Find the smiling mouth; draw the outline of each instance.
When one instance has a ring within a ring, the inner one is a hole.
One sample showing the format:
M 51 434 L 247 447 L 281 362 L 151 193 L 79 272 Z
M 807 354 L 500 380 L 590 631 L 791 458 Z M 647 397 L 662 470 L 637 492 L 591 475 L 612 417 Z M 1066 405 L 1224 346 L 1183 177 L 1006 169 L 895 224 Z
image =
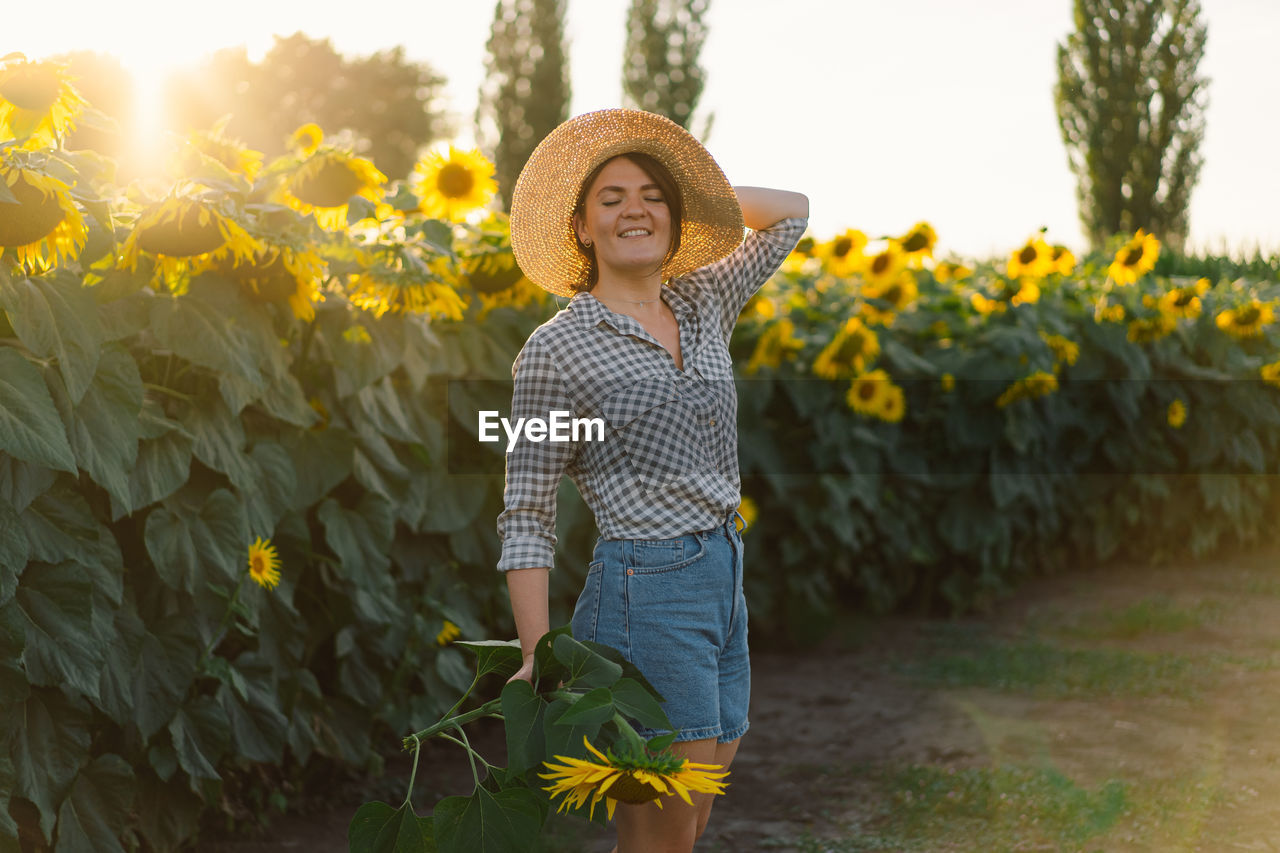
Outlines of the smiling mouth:
M 650 236 L 651 232 L 646 229 L 630 229 L 619 234 L 619 238 L 629 238 Z

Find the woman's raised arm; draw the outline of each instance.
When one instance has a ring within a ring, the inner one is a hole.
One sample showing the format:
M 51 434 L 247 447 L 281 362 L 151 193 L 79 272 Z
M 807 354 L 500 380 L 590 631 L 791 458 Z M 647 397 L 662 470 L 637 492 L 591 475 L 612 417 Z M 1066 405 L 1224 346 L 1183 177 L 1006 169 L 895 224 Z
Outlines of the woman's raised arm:
M 809 218 L 809 200 L 803 193 L 769 188 L 744 186 L 734 186 L 742 212 L 745 225 L 753 230 L 760 230 L 787 218 Z

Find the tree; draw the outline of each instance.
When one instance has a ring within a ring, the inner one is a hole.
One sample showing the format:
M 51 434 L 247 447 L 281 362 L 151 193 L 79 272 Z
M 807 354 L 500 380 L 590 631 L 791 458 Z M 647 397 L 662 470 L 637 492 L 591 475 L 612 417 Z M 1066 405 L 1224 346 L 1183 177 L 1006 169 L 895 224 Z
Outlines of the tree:
M 1198 149 L 1203 138 L 1207 80 L 1196 73 L 1207 37 L 1197 0 L 1074 0 L 1075 31 L 1058 48 L 1059 80 L 1054 92 L 1060 127 L 1077 187 L 1081 222 L 1094 249 L 1102 248 L 1109 236 L 1144 228 L 1178 251 L 1184 247 L 1188 229 L 1189 198 L 1203 162 Z
M 537 144 L 553 129 L 568 118 L 570 87 L 564 31 L 566 0 L 497 0 L 491 32 L 487 45 L 486 78 L 481 90 L 476 116 L 478 136 L 493 153 L 496 177 L 504 208 L 509 210 L 515 181 Z
M 169 86 L 168 111 L 178 132 L 210 127 L 221 115 L 232 114 L 226 133 L 271 157 L 285 151 L 288 138 L 302 123 L 316 122 L 328 133 L 346 130 L 354 134 L 356 151 L 371 158 L 390 179 L 407 177 L 417 159 L 419 148 L 447 134 L 442 111 L 437 105 L 445 80 L 425 64 L 406 60 L 401 46 L 364 57 L 346 58 L 336 52 L 328 40 L 314 40 L 297 32 L 289 37 L 278 37 L 260 63 L 251 63 L 243 47 L 219 51 L 202 65 L 178 78 Z
M 623 76 L 624 99 L 628 105 L 664 115 L 687 129 L 703 89 L 706 74 L 697 63 L 708 29 L 702 21 L 711 0 L 632 0 L 629 13 Z

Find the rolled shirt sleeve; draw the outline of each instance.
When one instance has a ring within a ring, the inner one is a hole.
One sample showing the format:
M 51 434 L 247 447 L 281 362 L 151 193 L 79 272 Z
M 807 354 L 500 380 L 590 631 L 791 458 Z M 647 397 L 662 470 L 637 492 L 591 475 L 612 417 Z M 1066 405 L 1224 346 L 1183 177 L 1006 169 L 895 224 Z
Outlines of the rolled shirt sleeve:
M 506 483 L 504 493 L 504 510 L 497 518 L 497 532 L 503 544 L 497 567 L 499 571 L 536 567 L 553 568 L 556 537 L 557 496 L 559 485 L 577 446 L 571 441 L 529 440 L 521 433 L 506 457 Z M 561 372 L 557 369 L 550 354 L 535 334 L 530 337 L 513 364 L 513 393 L 510 421 L 514 427 L 522 419 L 538 418 L 550 422 L 552 411 L 574 411 Z
M 721 306 L 720 318 L 721 332 L 728 340 L 745 305 L 756 292 L 780 267 L 786 258 L 799 242 L 808 224 L 808 218 L 785 218 L 766 228 L 748 233 L 742 244 L 727 256 L 690 274 L 690 278 L 707 276 L 720 297 Z

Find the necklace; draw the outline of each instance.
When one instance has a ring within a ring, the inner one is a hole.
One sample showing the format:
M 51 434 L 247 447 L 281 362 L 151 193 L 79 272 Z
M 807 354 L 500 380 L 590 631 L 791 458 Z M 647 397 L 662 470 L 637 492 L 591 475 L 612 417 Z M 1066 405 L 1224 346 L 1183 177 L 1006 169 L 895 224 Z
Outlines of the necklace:
M 632 304 L 642 305 L 661 301 L 657 298 L 648 300 L 629 300 L 612 297 L 605 297 L 604 299 L 611 301 L 617 301 Z M 603 299 L 597 296 L 596 299 Z

